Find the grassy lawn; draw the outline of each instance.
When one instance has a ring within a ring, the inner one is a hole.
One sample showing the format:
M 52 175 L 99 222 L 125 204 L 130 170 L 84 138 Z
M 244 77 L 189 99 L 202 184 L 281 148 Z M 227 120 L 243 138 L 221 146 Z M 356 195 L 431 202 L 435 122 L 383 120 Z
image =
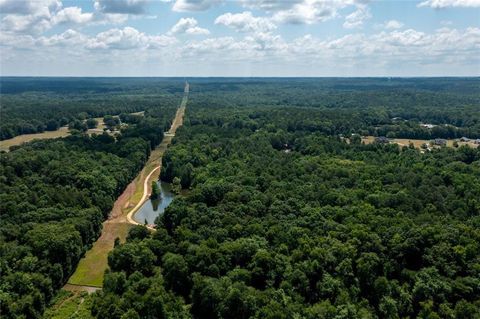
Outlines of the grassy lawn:
M 76 318 L 89 319 L 93 319 L 93 317 L 91 316 L 89 308 L 91 303 L 91 297 L 88 293 L 84 292 L 72 292 L 61 290 L 53 300 L 51 306 L 48 308 L 46 310 L 43 317 L 45 319 L 72 319 Z

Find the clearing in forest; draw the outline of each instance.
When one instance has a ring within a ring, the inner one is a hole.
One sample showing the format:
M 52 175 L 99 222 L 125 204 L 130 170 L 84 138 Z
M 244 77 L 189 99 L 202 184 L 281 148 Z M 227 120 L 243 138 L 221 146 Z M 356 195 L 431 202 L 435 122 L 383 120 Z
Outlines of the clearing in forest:
M 25 134 L 19 135 L 9 139 L 0 141 L 0 151 L 7 151 L 8 153 L 10 147 L 20 145 L 24 143 L 33 141 L 34 140 L 50 139 L 55 138 L 65 137 L 70 135 L 70 130 L 69 132 L 68 126 L 61 126 L 58 130 L 54 131 L 46 131 L 41 133 Z M 87 134 L 102 134 L 106 126 L 103 120 L 103 117 L 92 118 L 98 122 L 98 126 L 96 128 L 87 130 Z M 132 113 L 133 114 L 143 114 L 143 110 L 142 112 Z
M 390 143 L 398 144 L 400 146 L 407 146 L 411 143 L 417 148 L 422 148 L 420 147 L 424 144 L 430 145 L 431 140 L 419 139 L 408 139 L 392 138 Z M 362 141 L 366 144 L 370 144 L 375 142 L 375 137 L 373 136 L 364 136 L 366 137 L 362 137 Z M 479 145 L 474 143 L 473 141 L 468 142 L 464 142 L 458 141 L 457 140 L 458 146 L 467 145 L 474 148 L 479 147 Z M 445 141 L 447 142 L 446 146 L 449 147 L 454 147 L 453 144 L 456 141 L 453 139 L 449 139 Z
M 46 131 L 42 133 L 28 134 L 19 135 L 14 137 L 10 139 L 0 141 L 0 151 L 9 151 L 9 147 L 18 145 L 38 139 L 46 139 L 64 137 L 70 135 L 68 127 L 64 126 L 66 127 L 62 127 L 55 131 Z

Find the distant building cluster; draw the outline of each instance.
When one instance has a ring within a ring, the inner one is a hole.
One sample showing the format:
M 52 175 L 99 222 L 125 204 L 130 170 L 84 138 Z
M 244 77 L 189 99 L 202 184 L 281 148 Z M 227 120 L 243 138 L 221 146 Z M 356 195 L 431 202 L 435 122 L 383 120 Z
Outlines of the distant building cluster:
M 447 141 L 446 139 L 436 138 L 434 141 L 434 145 L 441 146 L 445 146 L 447 145 Z
M 378 143 L 382 144 L 386 144 L 390 143 L 390 139 L 386 138 L 388 137 L 382 136 L 378 136 L 380 137 L 375 137 L 375 142 Z
M 470 139 L 466 137 L 463 137 L 458 140 L 461 142 L 470 142 L 475 144 L 480 145 L 480 139 Z

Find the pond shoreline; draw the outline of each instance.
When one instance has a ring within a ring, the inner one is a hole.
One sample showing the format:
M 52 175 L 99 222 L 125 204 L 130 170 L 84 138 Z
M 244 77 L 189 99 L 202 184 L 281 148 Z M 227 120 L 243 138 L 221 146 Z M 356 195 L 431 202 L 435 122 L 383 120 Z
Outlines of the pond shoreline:
M 143 203 L 133 215 L 133 218 L 137 223 L 142 224 L 142 222 L 148 226 L 154 228 L 155 226 L 155 219 L 159 216 L 164 213 L 164 211 L 171 203 L 176 196 L 171 190 L 171 184 L 165 182 L 159 181 L 155 181 L 159 187 L 160 191 L 159 198 L 155 199 L 145 200 Z

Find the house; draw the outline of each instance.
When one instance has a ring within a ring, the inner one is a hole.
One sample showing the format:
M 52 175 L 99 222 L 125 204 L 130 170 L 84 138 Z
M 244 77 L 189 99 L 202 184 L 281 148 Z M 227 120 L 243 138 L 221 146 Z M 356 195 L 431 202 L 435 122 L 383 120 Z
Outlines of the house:
M 378 143 L 387 144 L 391 141 L 387 138 L 388 137 L 382 136 L 378 137 L 375 137 L 375 142 Z
M 426 128 L 431 129 L 437 125 L 429 124 L 420 124 L 420 126 Z
M 446 146 L 447 142 L 445 139 L 436 138 L 434 141 L 434 144 L 440 146 Z
M 460 140 L 462 142 L 468 142 L 471 140 L 469 138 L 465 137 L 461 137 Z
M 474 144 L 480 144 L 480 139 L 476 139 L 474 142 Z

